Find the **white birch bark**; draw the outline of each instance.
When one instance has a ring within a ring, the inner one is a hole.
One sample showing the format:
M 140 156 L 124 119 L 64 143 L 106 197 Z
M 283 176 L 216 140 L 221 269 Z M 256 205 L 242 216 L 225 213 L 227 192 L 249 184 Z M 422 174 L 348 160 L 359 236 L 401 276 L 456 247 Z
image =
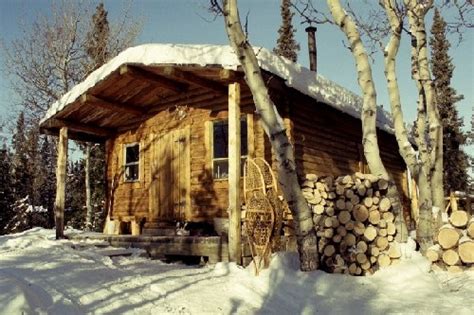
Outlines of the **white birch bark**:
M 420 150 L 420 156 L 423 169 L 426 174 L 429 187 L 432 210 L 432 215 L 435 219 L 430 225 L 431 231 L 427 234 L 433 236 L 434 230 L 441 222 L 441 213 L 444 209 L 443 168 L 443 142 L 442 127 L 434 92 L 434 88 L 429 67 L 427 40 L 424 18 L 433 5 L 433 1 L 425 1 L 422 3 L 412 0 L 404 0 L 408 16 L 410 30 L 412 37 L 412 66 L 416 75 L 414 78 L 417 82 L 417 86 L 419 94 L 419 102 L 418 109 L 423 115 L 419 120 L 424 129 L 418 133 L 418 142 L 422 146 Z M 427 144 L 425 135 L 426 129 L 426 121 L 428 124 L 428 130 L 429 140 Z M 428 223 L 424 223 L 427 225 L 426 229 L 428 229 Z
M 387 45 L 384 50 L 384 58 L 385 74 L 387 82 L 387 86 L 391 107 L 395 133 L 400 153 L 411 173 L 414 177 L 418 185 L 420 194 L 419 201 L 419 210 L 420 214 L 417 232 L 417 238 L 423 252 L 432 244 L 431 223 L 431 214 L 432 210 L 431 193 L 427 176 L 427 169 L 422 167 L 417 159 L 415 151 L 409 140 L 403 118 L 398 81 L 396 73 L 396 58 L 399 50 L 402 27 L 403 20 L 399 17 L 395 11 L 395 0 L 383 0 L 383 5 L 391 27 L 391 34 Z M 419 123 L 424 131 L 424 109 L 421 107 L 422 113 L 419 112 Z M 426 144 L 423 137 L 417 137 L 421 146 L 426 150 Z M 418 76 L 417 66 L 413 71 L 414 76 Z
M 252 93 L 255 105 L 265 131 L 268 136 L 278 162 L 278 178 L 280 186 L 294 218 L 300 261 L 300 270 L 309 271 L 317 269 L 319 260 L 318 256 L 317 243 L 312 217 L 312 213 L 303 196 L 298 182 L 293 148 L 289 141 L 284 128 L 283 122 L 270 98 L 261 74 L 257 59 L 253 50 L 242 30 L 236 0 L 224 0 L 224 14 L 226 30 L 229 40 L 244 70 L 246 81 Z
M 422 92 L 424 96 L 428 122 L 429 148 L 432 183 L 431 187 L 433 202 L 433 206 L 444 210 L 443 170 L 443 143 L 442 126 L 435 96 L 434 85 L 431 76 L 428 53 L 427 37 L 426 33 L 425 20 L 426 15 L 433 5 L 433 0 L 426 1 L 419 3 L 414 0 L 404 0 L 407 6 L 410 25 L 410 29 L 415 31 L 416 41 L 418 53 L 417 57 L 420 83 L 422 87 Z
M 350 46 L 355 61 L 358 74 L 358 82 L 363 94 L 363 106 L 361 115 L 363 138 L 362 142 L 366 159 L 371 173 L 390 182 L 390 187 L 388 194 L 393 206 L 396 217 L 397 233 L 398 240 L 402 241 L 406 241 L 408 232 L 402 214 L 402 206 L 396 186 L 393 179 L 389 175 L 384 166 L 380 156 L 376 130 L 376 116 L 377 110 L 376 91 L 368 56 L 362 43 L 356 24 L 345 11 L 342 7 L 339 0 L 326 0 L 334 21 L 340 28 L 346 36 Z

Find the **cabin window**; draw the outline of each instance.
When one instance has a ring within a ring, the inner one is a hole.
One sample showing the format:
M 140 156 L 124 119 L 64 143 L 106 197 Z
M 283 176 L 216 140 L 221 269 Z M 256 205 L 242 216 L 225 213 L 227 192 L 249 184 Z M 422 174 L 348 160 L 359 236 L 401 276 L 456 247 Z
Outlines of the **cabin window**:
M 215 121 L 213 124 L 213 177 L 215 179 L 223 179 L 228 178 L 228 121 Z M 248 153 L 247 132 L 247 122 L 244 117 L 241 121 L 241 140 L 240 138 L 241 146 L 241 175 L 243 175 L 243 166 Z
M 139 180 L 139 162 L 140 158 L 139 145 L 138 143 L 129 144 L 125 145 L 124 155 L 125 155 L 124 162 L 125 160 L 124 167 L 124 177 L 125 181 L 130 182 L 134 182 Z

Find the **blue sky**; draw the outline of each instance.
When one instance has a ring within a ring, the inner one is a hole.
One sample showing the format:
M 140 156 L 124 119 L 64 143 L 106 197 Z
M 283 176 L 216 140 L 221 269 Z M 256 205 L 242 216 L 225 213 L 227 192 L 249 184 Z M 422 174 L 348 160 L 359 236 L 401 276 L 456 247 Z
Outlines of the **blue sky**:
M 136 44 L 155 42 L 172 43 L 228 44 L 222 19 L 212 22 L 212 16 L 205 10 L 209 0 L 136 0 L 131 3 L 132 13 L 135 17 L 143 20 L 143 30 Z M 355 92 L 360 94 L 352 55 L 342 43 L 344 37 L 337 27 L 326 25 L 320 25 L 317 33 L 319 73 Z M 471 30 L 464 35 L 465 40 L 459 46 L 453 45 L 450 52 L 456 67 L 452 83 L 454 87 L 465 99 L 457 104 L 460 115 L 464 118 L 466 130 L 470 128 L 470 122 L 474 100 L 474 32 Z M 241 16 L 249 12 L 249 21 L 248 28 L 252 45 L 267 47 L 271 49 L 275 46 L 280 19 L 279 10 L 279 0 L 239 0 Z M 30 23 L 39 11 L 47 15 L 51 0 L 0 0 L 0 38 L 7 41 L 20 35 L 19 22 Z M 398 59 L 398 73 L 405 115 L 405 121 L 412 122 L 416 113 L 416 88 L 410 77 L 410 61 L 409 50 L 405 38 Z M 0 76 L 0 114 L 3 121 L 14 118 L 14 96 L 9 87 L 10 83 L 4 76 Z M 373 67 L 373 71 L 377 89 L 378 103 L 389 109 L 388 97 L 386 91 L 381 54 L 378 54 Z M 294 25 L 297 29 L 296 38 L 301 46 L 298 62 L 308 66 L 305 26 L 300 24 L 299 18 L 295 16 Z M 109 12 L 109 19 L 116 19 L 122 8 L 130 1 L 114 0 L 107 0 L 104 5 Z M 313 1 L 325 9 L 326 1 Z M 379 1 L 374 1 L 374 5 Z

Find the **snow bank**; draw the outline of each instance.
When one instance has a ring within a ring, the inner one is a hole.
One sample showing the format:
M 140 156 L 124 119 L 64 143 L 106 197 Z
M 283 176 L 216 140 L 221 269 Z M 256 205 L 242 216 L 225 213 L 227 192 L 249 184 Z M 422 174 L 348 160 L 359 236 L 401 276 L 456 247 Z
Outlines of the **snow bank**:
M 292 253 L 274 255 L 269 269 L 261 271 L 260 276 L 255 277 L 252 265 L 244 269 L 232 263 L 219 263 L 213 266 L 186 266 L 179 264 L 167 264 L 141 257 L 139 249 L 128 257 L 109 257 L 105 254 L 108 249 L 91 241 L 83 242 L 64 240 L 55 242 L 53 230 L 36 228 L 25 232 L 0 237 L 0 314 L 39 313 L 77 314 L 92 313 L 215 314 L 316 314 L 376 314 L 399 313 L 440 314 L 473 314 L 474 272 L 452 275 L 445 272 L 432 273 L 426 260 L 416 252 L 407 248 L 408 258 L 369 277 L 358 277 L 330 274 L 319 271 L 305 273 L 298 271 L 298 256 Z
M 112 73 L 122 65 L 127 64 L 156 65 L 195 65 L 204 66 L 213 65 L 234 70 L 240 65 L 231 47 L 224 45 L 197 45 L 175 44 L 146 44 L 127 49 L 92 73 L 82 82 L 73 88 L 50 107 L 41 123 L 52 117 L 74 101 L 89 89 Z M 261 68 L 274 74 L 285 80 L 287 86 L 291 87 L 317 100 L 333 107 L 356 118 L 360 118 L 360 111 L 362 104 L 362 99 L 354 93 L 298 64 L 292 62 L 275 54 L 264 48 L 255 47 L 254 50 Z M 377 114 L 377 127 L 392 133 L 391 116 L 380 107 Z

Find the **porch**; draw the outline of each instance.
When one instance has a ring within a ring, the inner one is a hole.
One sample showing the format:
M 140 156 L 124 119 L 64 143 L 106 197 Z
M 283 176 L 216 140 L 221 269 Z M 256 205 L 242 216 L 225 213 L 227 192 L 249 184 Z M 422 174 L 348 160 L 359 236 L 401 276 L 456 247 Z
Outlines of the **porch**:
M 68 233 L 67 238 L 80 241 L 93 240 L 107 242 L 113 247 L 136 248 L 144 249 L 151 258 L 163 259 L 169 256 L 195 256 L 207 258 L 208 262 L 213 264 L 219 262 L 225 262 L 229 261 L 228 242 L 226 237 L 216 236 L 174 236 L 122 235 L 116 235 L 92 233 Z

